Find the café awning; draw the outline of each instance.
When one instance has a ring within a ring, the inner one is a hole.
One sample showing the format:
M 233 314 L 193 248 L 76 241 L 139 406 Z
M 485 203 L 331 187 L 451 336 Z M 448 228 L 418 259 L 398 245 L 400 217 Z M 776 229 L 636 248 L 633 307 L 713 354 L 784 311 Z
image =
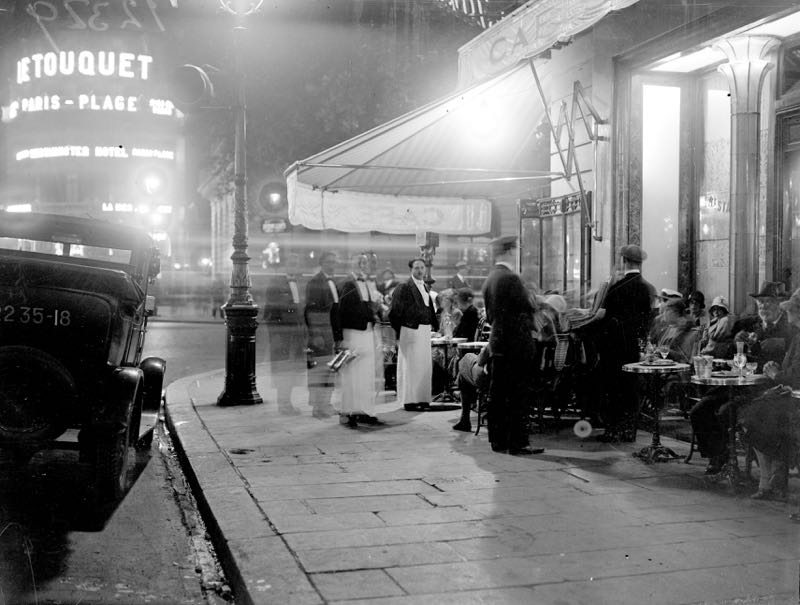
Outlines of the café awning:
M 545 108 L 535 74 L 545 86 L 546 71 L 531 61 L 525 61 L 486 81 L 429 104 L 292 165 L 286 172 L 290 222 L 314 229 L 332 229 L 350 232 L 376 231 L 397 234 L 408 234 L 430 231 L 446 234 L 477 235 L 491 231 L 492 200 L 525 198 L 545 180 L 562 175 L 535 169 L 543 165 L 543 159 L 537 156 L 537 137 L 550 135 L 541 127 Z

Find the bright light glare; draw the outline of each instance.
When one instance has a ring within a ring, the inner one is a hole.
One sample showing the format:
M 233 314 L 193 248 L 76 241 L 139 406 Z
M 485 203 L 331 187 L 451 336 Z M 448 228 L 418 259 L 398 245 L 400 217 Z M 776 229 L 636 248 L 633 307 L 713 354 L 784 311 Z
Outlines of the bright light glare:
M 500 120 L 500 114 L 496 105 L 491 98 L 481 98 L 472 100 L 463 106 L 460 111 L 463 130 L 469 133 L 474 137 L 481 140 L 493 138 L 497 134 Z
M 152 195 L 158 193 L 161 188 L 162 184 L 162 180 L 158 175 L 154 174 L 148 174 L 143 180 L 143 185 L 145 190 L 147 194 Z
M 772 35 L 782 37 L 788 37 L 800 31 L 800 12 L 796 12 L 782 18 L 762 25 L 747 31 L 747 35 Z
M 32 212 L 32 205 L 28 203 L 29 204 L 13 204 L 6 207 L 6 212 L 23 213 L 27 213 Z
M 708 67 L 714 64 L 725 60 L 725 54 L 720 50 L 711 47 L 707 47 L 683 56 L 679 54 L 669 56 L 656 66 L 652 68 L 652 71 L 658 71 L 688 73 L 703 68 Z
M 199 262 L 200 266 L 203 267 L 208 267 L 212 265 L 212 263 L 211 259 L 207 258 L 201 258 Z

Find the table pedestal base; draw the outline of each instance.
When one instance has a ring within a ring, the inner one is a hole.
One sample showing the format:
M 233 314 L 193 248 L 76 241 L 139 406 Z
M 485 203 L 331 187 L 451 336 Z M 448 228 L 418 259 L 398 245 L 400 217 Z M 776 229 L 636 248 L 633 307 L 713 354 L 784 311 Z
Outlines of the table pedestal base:
M 460 398 L 457 394 L 446 389 L 446 390 L 438 394 L 432 398 L 432 403 L 460 403 Z
M 633 456 L 640 459 L 648 464 L 658 462 L 668 462 L 671 460 L 682 458 L 677 453 L 670 448 L 659 443 L 657 444 L 652 444 L 643 448 L 639 451 L 633 453 Z

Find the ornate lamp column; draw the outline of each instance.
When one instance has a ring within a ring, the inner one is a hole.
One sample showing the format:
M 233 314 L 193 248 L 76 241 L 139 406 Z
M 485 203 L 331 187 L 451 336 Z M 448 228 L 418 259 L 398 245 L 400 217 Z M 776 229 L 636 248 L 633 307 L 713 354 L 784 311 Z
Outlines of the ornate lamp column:
M 227 331 L 225 388 L 218 398 L 217 405 L 226 406 L 256 404 L 264 402 L 256 389 L 255 361 L 255 336 L 257 325 L 258 308 L 250 293 L 251 280 L 249 274 L 247 248 L 248 240 L 246 186 L 246 101 L 245 82 L 241 53 L 241 38 L 244 32 L 243 18 L 259 9 L 264 0 L 220 0 L 221 7 L 238 19 L 234 29 L 234 55 L 237 89 L 235 112 L 234 188 L 234 227 L 230 297 L 224 307 Z
M 726 76 L 731 94 L 730 229 L 729 273 L 730 300 L 737 313 L 745 313 L 750 302 L 747 294 L 758 290 L 758 214 L 759 188 L 760 124 L 760 102 L 763 83 L 767 73 L 775 65 L 767 57 L 780 43 L 780 39 L 769 36 L 736 36 L 724 40 L 715 46 L 726 54 L 729 63 L 719 66 L 718 70 Z

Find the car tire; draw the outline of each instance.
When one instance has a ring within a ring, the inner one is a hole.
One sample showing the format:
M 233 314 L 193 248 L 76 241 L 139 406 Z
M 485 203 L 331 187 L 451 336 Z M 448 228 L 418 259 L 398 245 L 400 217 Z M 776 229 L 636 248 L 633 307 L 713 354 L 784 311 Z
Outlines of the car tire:
M 38 349 L 26 346 L 0 346 L 0 443 L 10 445 L 42 443 L 58 437 L 65 428 L 64 413 L 73 411 L 77 391 L 72 375 L 55 357 Z
M 127 479 L 129 463 L 129 452 L 131 436 L 131 419 L 129 418 L 124 430 L 114 434 L 98 437 L 95 446 L 95 488 L 97 498 L 101 501 L 116 501 L 123 496 L 127 488 Z

